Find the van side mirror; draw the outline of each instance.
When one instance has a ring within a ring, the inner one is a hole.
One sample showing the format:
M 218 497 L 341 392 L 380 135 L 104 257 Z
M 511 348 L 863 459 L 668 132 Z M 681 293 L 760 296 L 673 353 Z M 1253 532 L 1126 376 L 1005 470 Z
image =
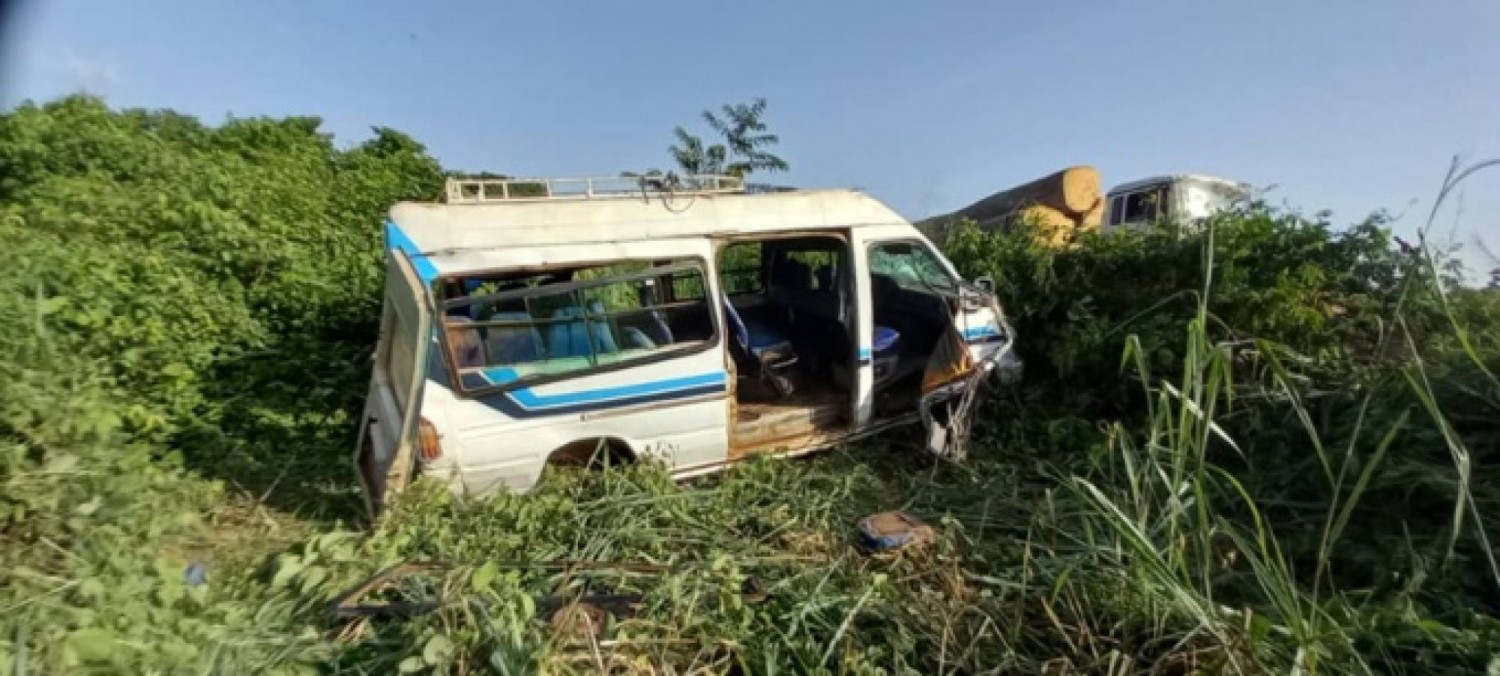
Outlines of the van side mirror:
M 987 275 L 983 275 L 975 278 L 973 282 L 975 286 L 989 294 L 995 294 L 995 284 L 993 278 Z

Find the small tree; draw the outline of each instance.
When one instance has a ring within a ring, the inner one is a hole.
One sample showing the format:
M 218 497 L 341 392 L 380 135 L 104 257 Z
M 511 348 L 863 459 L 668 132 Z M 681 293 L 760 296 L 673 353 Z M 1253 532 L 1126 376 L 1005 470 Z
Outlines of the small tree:
M 678 142 L 668 148 L 679 168 L 686 174 L 726 174 L 743 177 L 758 171 L 768 172 L 785 171 L 789 169 L 788 163 L 768 150 L 779 143 L 778 135 L 768 133 L 764 120 L 767 104 L 764 98 L 758 98 L 748 104 L 724 104 L 719 113 L 709 110 L 703 111 L 703 119 L 716 134 L 723 138 L 723 142 L 709 145 L 700 137 L 679 126 L 673 130 Z

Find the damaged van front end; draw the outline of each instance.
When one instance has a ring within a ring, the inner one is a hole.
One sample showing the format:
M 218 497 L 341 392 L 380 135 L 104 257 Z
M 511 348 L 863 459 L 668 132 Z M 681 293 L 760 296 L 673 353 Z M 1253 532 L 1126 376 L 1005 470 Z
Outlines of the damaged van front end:
M 979 401 L 990 386 L 1012 386 L 1022 379 L 1024 364 L 1014 349 L 1015 335 L 995 295 L 979 285 L 963 284 L 958 287 L 955 302 L 959 309 L 954 327 L 933 352 L 924 375 L 919 410 L 926 435 L 926 444 L 929 451 L 940 457 L 961 462 L 968 454 L 972 426 L 979 409 Z

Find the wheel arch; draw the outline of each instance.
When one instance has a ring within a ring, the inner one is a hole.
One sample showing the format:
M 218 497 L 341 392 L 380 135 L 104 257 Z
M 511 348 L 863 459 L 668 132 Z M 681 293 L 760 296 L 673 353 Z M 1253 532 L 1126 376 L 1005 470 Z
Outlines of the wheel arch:
M 593 436 L 576 439 L 555 448 L 546 455 L 545 466 L 583 466 L 594 467 L 606 464 L 632 464 L 639 458 L 632 444 L 625 439 L 615 436 Z

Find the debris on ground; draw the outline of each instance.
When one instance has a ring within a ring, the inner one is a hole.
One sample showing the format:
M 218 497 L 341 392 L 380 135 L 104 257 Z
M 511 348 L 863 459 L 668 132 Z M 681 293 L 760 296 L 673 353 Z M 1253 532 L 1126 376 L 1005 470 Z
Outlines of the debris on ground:
M 874 514 L 866 517 L 859 522 L 859 529 L 864 547 L 873 552 L 888 552 L 929 545 L 935 541 L 935 535 L 933 529 L 923 521 L 904 511 L 897 510 Z
M 184 572 L 184 583 L 188 586 L 193 587 L 200 586 L 207 583 L 208 579 L 208 569 L 205 563 L 195 561 L 188 566 Z

